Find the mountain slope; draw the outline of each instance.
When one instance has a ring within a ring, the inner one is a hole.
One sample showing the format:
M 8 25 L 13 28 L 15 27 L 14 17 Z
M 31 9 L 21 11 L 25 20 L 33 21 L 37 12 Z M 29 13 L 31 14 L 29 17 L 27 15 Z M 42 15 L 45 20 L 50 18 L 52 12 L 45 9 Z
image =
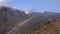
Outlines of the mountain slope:
M 21 26 L 17 27 L 17 29 L 16 29 L 17 31 L 14 30 L 15 32 L 13 32 L 9 34 L 15 33 L 14 34 L 52 34 L 52 32 L 57 32 L 55 30 L 58 29 L 58 27 L 59 27 L 60 23 L 59 23 L 60 21 L 59 21 L 59 18 L 60 18 L 60 13 L 45 12 L 45 13 L 32 13 L 29 15 L 24 13 L 25 13 L 16 9 L 10 8 L 9 7 L 0 7 L 0 34 L 4 34 L 10 31 L 14 27 L 19 24 L 24 22 L 25 20 L 29 19 L 30 17 L 35 16 L 28 21 L 23 26 L 20 27 Z M 53 19 L 51 20 L 51 19 Z M 57 28 L 55 29 L 55 28 Z M 56 26 L 57 25 L 57 26 Z M 56 27 L 55 26 L 56 26 Z M 47 32 L 48 31 L 48 32 Z M 52 31 L 52 32 L 51 32 Z
M 32 26 L 30 30 L 28 30 L 22 34 L 58 34 L 56 33 L 60 34 L 59 31 L 60 30 L 56 31 L 57 30 L 55 29 L 60 29 L 59 27 L 60 25 L 60 13 L 52 13 L 48 12 L 50 13 L 45 13 L 41 14 L 39 18 L 41 19 L 39 19 L 40 21 L 36 23 L 38 24 L 36 24 L 33 26 Z
M 17 24 L 29 18 L 30 16 L 31 15 L 27 15 L 23 12 L 16 9 L 11 8 L 7 7 L 0 7 L 0 33 L 3 32 L 1 33 L 6 32 L 7 32 L 13 27 Z

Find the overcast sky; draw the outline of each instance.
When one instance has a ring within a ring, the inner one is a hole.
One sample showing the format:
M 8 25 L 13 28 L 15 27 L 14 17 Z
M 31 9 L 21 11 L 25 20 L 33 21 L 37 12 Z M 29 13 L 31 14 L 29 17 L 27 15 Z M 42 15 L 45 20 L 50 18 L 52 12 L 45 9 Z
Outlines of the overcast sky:
M 60 12 L 60 0 L 12 0 L 11 3 L 12 1 L 11 5 L 12 4 L 11 6 L 14 7 L 20 10 L 29 10 L 34 9 L 38 12 L 48 11 L 59 12 Z M 14 6 L 12 6 L 12 5 L 13 5 Z

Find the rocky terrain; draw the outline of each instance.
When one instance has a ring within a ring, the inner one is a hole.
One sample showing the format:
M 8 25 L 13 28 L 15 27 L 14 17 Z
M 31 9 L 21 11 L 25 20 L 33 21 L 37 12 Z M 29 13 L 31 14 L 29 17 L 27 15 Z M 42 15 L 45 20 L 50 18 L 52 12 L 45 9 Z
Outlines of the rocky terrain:
M 49 12 L 39 13 L 31 13 L 30 15 L 26 14 L 22 11 L 15 9 L 7 7 L 0 7 L 0 34 L 60 34 L 60 13 Z
M 27 15 L 23 12 L 18 10 L 7 7 L 2 7 L 1 5 L 0 10 L 0 32 L 1 34 L 7 32 L 13 27 L 17 24 L 18 24 L 27 19 L 32 15 Z
M 36 24 L 32 26 L 31 29 L 26 30 L 24 33 L 21 34 L 60 34 L 60 16 L 59 15 L 60 15 L 59 13 L 51 13 L 49 12 L 49 13 L 48 12 L 47 13 L 45 12 L 45 13 L 40 15 L 40 17 L 39 17 L 40 19 L 39 19 L 40 21 L 39 21 Z M 43 17 L 43 16 L 45 16 Z M 45 18 L 44 18 L 45 17 Z

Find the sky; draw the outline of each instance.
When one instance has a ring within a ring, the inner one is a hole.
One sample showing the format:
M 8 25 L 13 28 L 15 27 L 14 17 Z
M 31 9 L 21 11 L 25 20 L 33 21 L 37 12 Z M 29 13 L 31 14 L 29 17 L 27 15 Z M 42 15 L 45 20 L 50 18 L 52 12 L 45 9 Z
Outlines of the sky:
M 35 10 L 37 12 L 42 12 L 47 11 L 56 12 L 60 12 L 60 0 L 10 0 L 12 1 L 8 1 L 10 2 L 10 6 L 17 9 L 22 10 Z

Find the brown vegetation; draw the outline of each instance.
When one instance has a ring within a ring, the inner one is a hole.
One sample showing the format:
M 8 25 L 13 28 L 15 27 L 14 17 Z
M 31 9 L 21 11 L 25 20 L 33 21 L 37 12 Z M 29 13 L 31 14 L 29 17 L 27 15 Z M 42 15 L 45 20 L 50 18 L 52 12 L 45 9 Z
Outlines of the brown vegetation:
M 33 28 L 26 32 L 24 34 L 26 33 L 26 34 L 60 34 L 60 19 L 51 19 L 49 22 L 49 23 L 46 24 L 43 24 L 42 26 L 40 26 L 39 25 L 32 28 Z M 38 26 L 39 26 L 39 27 Z

